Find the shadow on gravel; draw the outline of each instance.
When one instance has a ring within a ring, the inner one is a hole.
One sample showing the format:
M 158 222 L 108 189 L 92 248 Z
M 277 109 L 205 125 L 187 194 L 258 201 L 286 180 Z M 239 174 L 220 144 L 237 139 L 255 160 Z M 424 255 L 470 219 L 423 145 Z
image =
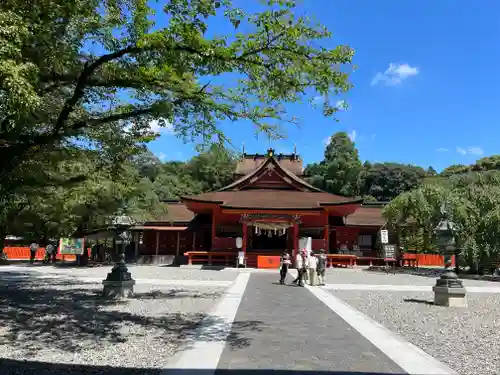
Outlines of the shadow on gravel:
M 106 375 L 160 375 L 200 375 L 214 375 L 214 370 L 210 369 L 205 370 L 195 369 L 182 369 L 162 370 L 150 368 L 134 368 L 95 366 L 77 365 L 67 365 L 25 361 L 15 361 L 4 359 L 0 359 L 0 374 L 5 375 L 65 375 L 69 374 L 74 375 L 89 375 L 93 374 Z M 335 371 L 281 370 L 265 369 L 236 369 L 232 370 L 226 369 L 219 369 L 215 371 L 215 375 L 375 375 L 373 372 Z M 403 373 L 383 373 L 377 372 L 376 375 L 401 375 Z
M 250 339 L 244 336 L 246 332 L 264 329 L 263 323 L 259 321 L 234 322 L 230 333 L 226 323 L 218 318 L 202 313 L 169 313 L 158 316 L 147 312 L 140 315 L 127 311 L 127 304 L 135 304 L 146 303 L 147 296 L 124 301 L 108 300 L 101 297 L 100 290 L 94 289 L 78 281 L 55 279 L 28 278 L 24 276 L 5 272 L 0 277 L 0 346 L 9 346 L 11 350 L 23 350 L 29 359 L 30 353 L 43 349 L 55 349 L 73 353 L 90 348 L 94 349 L 138 339 L 145 333 L 138 334 L 133 327 L 139 327 L 162 342 L 178 342 L 182 350 L 191 346 L 197 341 L 219 341 L 224 340 L 220 332 L 227 330 L 229 345 L 236 348 L 244 348 L 250 345 Z M 170 293 L 162 293 L 160 299 L 193 298 L 192 291 L 175 290 Z M 210 298 L 210 293 L 204 296 L 200 291 L 195 298 Z M 6 372 L 0 371 L 2 375 Z
M 393 271 L 391 273 L 417 276 L 433 278 L 438 278 L 445 272 L 444 268 L 438 268 L 434 269 L 424 268 L 415 269 L 409 268 L 397 268 Z M 478 280 L 487 281 L 500 282 L 500 277 L 491 275 L 477 275 L 466 273 L 460 273 L 458 278 L 465 280 Z M 374 267 L 363 270 L 363 272 L 378 273 L 385 274 L 385 271 L 377 267 Z
M 145 293 L 134 293 L 133 299 L 147 300 L 164 299 L 168 299 L 191 298 L 198 299 L 207 298 L 212 299 L 220 297 L 220 293 L 212 292 L 210 293 L 202 292 L 195 290 L 173 289 L 166 292 L 155 290 Z
M 434 302 L 432 301 L 425 300 L 421 299 L 409 298 L 408 299 L 404 299 L 404 302 L 415 303 L 419 304 L 434 305 Z

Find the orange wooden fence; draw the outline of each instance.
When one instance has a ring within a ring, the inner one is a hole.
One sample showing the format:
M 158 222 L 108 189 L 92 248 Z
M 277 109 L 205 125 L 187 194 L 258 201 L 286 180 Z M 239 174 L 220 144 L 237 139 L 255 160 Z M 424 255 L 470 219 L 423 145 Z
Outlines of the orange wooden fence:
M 29 247 L 6 247 L 2 250 L 7 256 L 8 259 L 15 260 L 30 260 L 30 252 Z M 57 254 L 56 258 L 60 260 L 71 261 L 75 261 L 77 256 L 73 255 L 65 255 Z M 45 256 L 45 248 L 39 248 L 34 259 L 39 260 L 43 260 Z
M 444 257 L 443 255 L 435 254 L 421 254 L 405 253 L 405 259 L 407 255 L 412 257 L 414 256 L 418 264 L 418 266 L 444 266 Z M 454 266 L 455 262 L 455 256 L 452 256 L 452 263 Z

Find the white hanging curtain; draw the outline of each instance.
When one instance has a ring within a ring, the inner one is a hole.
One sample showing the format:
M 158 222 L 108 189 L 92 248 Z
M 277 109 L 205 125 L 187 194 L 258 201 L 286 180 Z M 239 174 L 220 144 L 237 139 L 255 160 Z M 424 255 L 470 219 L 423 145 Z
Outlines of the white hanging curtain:
M 272 231 L 275 233 L 278 231 L 283 230 L 283 231 L 290 227 L 290 224 L 285 222 L 255 222 L 253 224 L 257 230 L 262 231 L 260 230 Z

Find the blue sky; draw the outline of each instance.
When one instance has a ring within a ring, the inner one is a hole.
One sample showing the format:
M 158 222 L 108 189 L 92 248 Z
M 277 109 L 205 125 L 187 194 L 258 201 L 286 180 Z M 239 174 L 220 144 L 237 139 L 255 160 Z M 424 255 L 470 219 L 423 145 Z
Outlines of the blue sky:
M 338 114 L 339 123 L 323 117 L 320 110 L 308 104 L 290 106 L 290 112 L 302 118 L 300 127 L 286 127 L 287 140 L 271 143 L 277 152 L 291 152 L 295 144 L 305 163 L 322 160 L 325 139 L 337 131 L 345 131 L 352 135 L 363 161 L 379 162 L 388 161 L 415 164 L 440 170 L 448 165 L 458 163 L 469 164 L 483 156 L 500 153 L 500 21 L 500 2 L 491 0 L 477 2 L 462 0 L 377 1 L 357 0 L 306 0 L 301 2 L 299 9 L 328 27 L 333 33 L 333 43 L 350 45 L 356 51 L 354 62 L 358 67 L 350 79 L 355 86 L 345 97 L 337 98 L 348 102 L 349 110 Z M 186 144 L 164 129 L 160 138 L 150 144 L 150 149 L 165 160 L 186 160 L 195 154 L 192 144 Z M 254 128 L 246 124 L 226 126 L 222 124 L 227 134 L 239 148 L 244 142 L 246 153 L 265 152 L 269 145 L 267 138 L 255 139 Z M 215 32 L 225 33 L 216 26 Z

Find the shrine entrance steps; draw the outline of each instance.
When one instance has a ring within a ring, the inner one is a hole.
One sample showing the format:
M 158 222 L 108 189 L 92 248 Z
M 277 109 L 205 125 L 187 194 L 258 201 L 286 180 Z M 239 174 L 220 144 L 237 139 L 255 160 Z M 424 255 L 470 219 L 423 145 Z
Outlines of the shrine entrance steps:
M 384 354 L 331 310 L 307 289 L 289 285 L 278 285 L 278 270 L 275 274 L 263 273 L 252 273 L 244 293 L 218 364 L 216 375 L 223 375 L 229 370 L 293 370 L 313 372 L 327 371 L 331 373 L 402 374 L 406 373 Z M 286 281 L 291 284 L 292 278 L 289 274 Z

